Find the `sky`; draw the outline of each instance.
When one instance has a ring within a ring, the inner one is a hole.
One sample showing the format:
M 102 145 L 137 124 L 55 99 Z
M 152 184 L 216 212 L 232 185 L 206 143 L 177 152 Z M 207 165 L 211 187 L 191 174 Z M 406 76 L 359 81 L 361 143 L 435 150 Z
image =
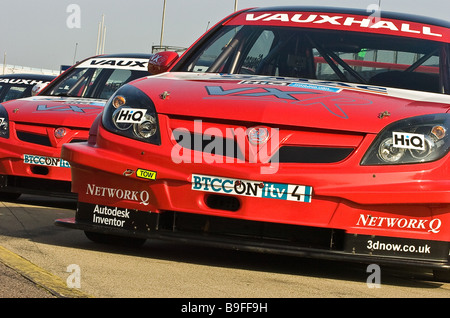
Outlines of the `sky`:
M 225 17 L 233 12 L 236 4 L 238 9 L 257 7 L 285 5 L 330 6 L 362 9 L 367 10 L 378 4 L 381 11 L 393 11 L 428 16 L 450 21 L 450 0 L 272 0 L 166 0 L 163 37 L 161 35 L 164 0 L 1 0 L 0 37 L 0 64 L 18 65 L 35 68 L 59 70 L 61 65 L 67 65 L 96 54 L 99 24 L 104 16 L 106 30 L 105 53 L 151 53 L 152 45 L 159 45 L 162 38 L 163 45 L 182 47 L 188 47 L 208 29 Z

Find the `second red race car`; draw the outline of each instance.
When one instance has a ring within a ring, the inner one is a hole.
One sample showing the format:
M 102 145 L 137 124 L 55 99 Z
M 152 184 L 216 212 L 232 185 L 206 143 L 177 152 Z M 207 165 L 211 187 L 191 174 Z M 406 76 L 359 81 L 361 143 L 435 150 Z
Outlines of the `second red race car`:
M 63 145 L 62 158 L 70 163 L 73 175 L 73 190 L 80 197 L 75 219 L 57 221 L 58 225 L 84 230 L 90 239 L 103 241 L 119 241 L 161 238 L 249 250 L 382 264 L 401 264 L 433 269 L 448 276 L 450 243 L 450 203 L 449 180 L 450 154 L 450 23 L 434 19 L 384 12 L 378 17 L 369 16 L 365 11 L 325 8 L 276 7 L 244 10 L 226 18 L 209 31 L 177 60 L 175 53 L 156 54 L 151 60 L 149 69 L 166 73 L 135 81 L 120 88 L 110 100 L 92 127 L 88 143 Z
M 151 54 L 117 54 L 92 57 L 78 63 L 62 74 L 35 96 L 17 100 L 2 102 L 0 106 L 0 199 L 16 199 L 23 193 L 74 197 L 70 190 L 71 175 L 69 163 L 60 158 L 61 148 L 64 143 L 72 143 L 88 140 L 88 131 L 97 115 L 102 111 L 106 102 L 115 91 L 124 84 L 135 79 L 148 75 L 148 61 Z

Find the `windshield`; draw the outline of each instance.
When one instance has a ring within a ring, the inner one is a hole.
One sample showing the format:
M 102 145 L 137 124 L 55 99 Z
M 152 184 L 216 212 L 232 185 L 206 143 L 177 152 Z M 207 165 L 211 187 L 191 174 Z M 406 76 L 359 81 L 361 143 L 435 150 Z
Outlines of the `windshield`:
M 138 78 L 149 75 L 147 71 L 141 71 L 126 69 L 100 68 L 75 68 L 70 71 L 41 95 L 52 96 L 63 96 L 89 98 L 102 99 L 107 99 L 122 85 Z
M 289 27 L 248 25 L 224 26 L 192 56 L 177 70 L 192 72 L 213 72 L 220 73 L 266 75 L 284 77 L 293 77 L 332 81 L 350 82 L 402 88 L 440 93 L 444 91 L 440 79 L 441 58 L 448 44 L 420 39 L 356 32 L 348 32 L 328 30 L 319 30 Z
M 17 86 L 11 85 L 0 85 L 0 103 L 15 99 L 31 96 L 31 92 L 32 86 L 18 85 Z

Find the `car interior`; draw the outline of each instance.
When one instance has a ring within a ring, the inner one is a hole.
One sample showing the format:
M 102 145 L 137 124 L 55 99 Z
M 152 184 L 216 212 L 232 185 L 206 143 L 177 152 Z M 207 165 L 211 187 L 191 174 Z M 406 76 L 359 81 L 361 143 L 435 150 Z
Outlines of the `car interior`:
M 193 56 L 178 70 L 183 71 L 276 76 L 347 82 L 393 87 L 438 93 L 450 93 L 449 87 L 444 87 L 439 77 L 448 76 L 448 59 L 440 57 L 447 56 L 448 46 L 441 43 L 420 39 L 373 34 L 324 30 L 310 30 L 280 27 L 254 26 L 229 26 L 222 29 L 208 45 Z

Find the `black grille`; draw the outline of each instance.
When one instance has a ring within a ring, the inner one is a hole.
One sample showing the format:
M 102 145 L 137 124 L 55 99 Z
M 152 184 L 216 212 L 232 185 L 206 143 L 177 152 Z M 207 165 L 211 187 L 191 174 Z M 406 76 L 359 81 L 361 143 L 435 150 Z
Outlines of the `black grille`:
M 240 206 L 240 203 L 238 199 L 234 197 L 230 196 L 217 195 L 211 194 L 213 195 L 208 195 L 205 200 L 206 205 L 211 208 L 213 209 L 217 209 L 229 211 L 234 211 L 232 212 L 239 210 Z
M 212 216 L 168 211 L 163 211 L 159 216 L 159 230 L 175 231 L 178 233 L 196 233 L 222 239 L 227 238 L 237 238 L 243 243 L 249 240 L 255 240 L 258 244 L 271 243 L 283 244 L 284 247 L 292 246 L 314 248 L 318 248 L 328 250 L 343 250 L 343 239 L 346 231 L 340 230 L 295 225 L 264 222 Z
M 245 159 L 236 142 L 234 139 L 218 137 L 219 136 L 207 136 L 200 134 L 181 132 L 174 130 L 173 135 L 177 143 L 183 148 L 215 155 L 218 155 L 227 157 L 236 158 L 241 160 Z
M 18 139 L 22 141 L 40 145 L 51 147 L 52 145 L 47 135 L 43 135 L 25 132 L 17 131 L 17 135 Z M 86 139 L 74 139 L 69 142 L 71 143 L 81 142 L 85 142 L 88 140 Z
M 334 163 L 339 162 L 347 158 L 354 150 L 354 148 L 346 147 L 333 147 L 311 146 L 282 146 L 271 158 L 270 162 L 289 163 Z M 174 130 L 173 133 L 174 138 L 179 145 L 184 148 L 201 152 L 244 160 L 245 158 L 241 151 L 236 140 L 229 138 L 225 138 L 218 136 L 208 136 L 200 134 Z
M 17 193 L 38 194 L 42 194 L 45 192 L 45 196 L 54 196 L 71 198 L 75 197 L 75 194 L 71 192 L 71 182 L 67 181 L 53 180 L 41 178 L 28 177 L 8 176 L 0 176 L 0 188 L 7 192 Z M 45 174 L 45 170 L 42 170 L 42 174 Z
M 277 154 L 272 157 L 272 162 L 289 163 L 333 163 L 341 161 L 348 157 L 354 149 L 352 148 L 344 148 L 322 147 L 310 147 L 288 146 L 284 146 L 279 149 Z
M 45 146 L 51 146 L 51 143 L 47 135 L 41 135 L 32 133 L 24 132 L 17 131 L 17 135 L 18 139 L 22 141 Z

